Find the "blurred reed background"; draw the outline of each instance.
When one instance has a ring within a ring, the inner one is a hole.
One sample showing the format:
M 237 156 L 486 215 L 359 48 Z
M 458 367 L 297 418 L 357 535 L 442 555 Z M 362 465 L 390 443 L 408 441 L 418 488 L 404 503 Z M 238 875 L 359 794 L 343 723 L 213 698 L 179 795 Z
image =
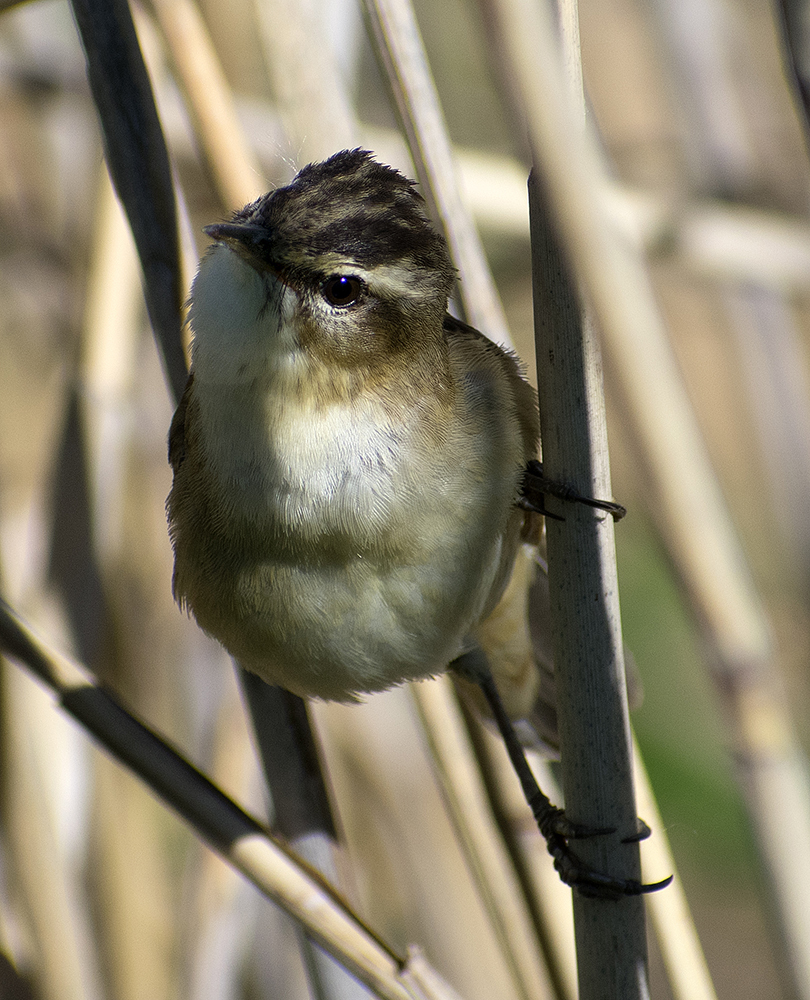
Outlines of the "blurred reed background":
M 614 495 L 631 511 L 616 532 L 625 641 L 635 656 L 646 697 L 632 718 L 719 998 L 810 997 L 806 957 L 797 956 L 782 885 L 805 877 L 790 845 L 803 820 L 773 822 L 769 802 L 803 795 L 801 747 L 809 743 L 810 407 L 807 348 L 810 321 L 810 174 L 800 104 L 786 73 L 777 13 L 767 4 L 718 0 L 580 0 L 579 17 L 587 107 L 611 168 L 605 199 L 613 223 L 644 259 L 678 364 L 744 551 L 748 620 L 729 624 L 725 638 L 678 549 L 668 506 L 628 398 L 633 378 L 658 386 L 656 369 L 629 374 L 608 342 L 605 349 Z M 172 403 L 145 315 L 137 257 L 109 182 L 77 32 L 65 0 L 38 0 L 0 12 L 0 568 L 4 595 L 57 647 L 70 651 L 259 816 L 268 811 L 231 663 L 172 603 L 170 549 L 162 507 L 171 481 L 165 453 Z M 252 998 L 309 996 L 298 937 L 290 921 L 208 851 L 133 778 L 109 762 L 18 667 L 4 664 L 2 676 L 2 833 L 0 860 L 0 996 L 56 998 Z M 358 6 L 337 0 L 154 1 L 133 9 L 176 175 L 187 276 L 205 244 L 200 229 L 342 145 L 361 143 L 409 174 L 415 174 Z M 410 694 L 396 690 L 359 707 L 317 706 L 315 713 L 345 846 L 345 890 L 372 927 L 400 950 L 415 942 L 462 998 L 545 995 L 573 1000 L 568 897 L 540 857 L 540 892 L 516 920 L 544 939 L 544 960 L 515 958 L 459 843 Z M 460 192 L 478 227 L 514 341 L 530 370 L 534 369 L 526 182 L 531 148 L 495 3 L 484 0 L 415 0 L 415 10 L 455 151 Z M 501 802 L 500 823 L 538 855 L 519 805 Z M 679 995 L 652 944 L 652 996 Z M 782 871 L 765 849 L 779 833 L 785 840 Z M 227 129 L 227 101 L 233 101 L 246 142 Z M 682 520 L 701 539 L 701 512 L 686 508 Z M 792 785 L 771 761 L 796 765 Z

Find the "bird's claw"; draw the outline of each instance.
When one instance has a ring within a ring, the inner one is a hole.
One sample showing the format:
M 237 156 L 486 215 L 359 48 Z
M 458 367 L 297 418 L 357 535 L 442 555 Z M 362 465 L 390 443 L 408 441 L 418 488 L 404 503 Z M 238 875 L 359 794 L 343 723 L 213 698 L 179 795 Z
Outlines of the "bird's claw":
M 617 900 L 625 896 L 634 896 L 645 894 L 665 888 L 673 880 L 671 876 L 657 883 L 645 884 L 633 879 L 616 878 L 597 871 L 584 862 L 570 847 L 568 841 L 613 833 L 614 828 L 597 828 L 574 823 L 565 816 L 564 810 L 551 805 L 547 797 L 540 793 L 540 798 L 530 804 L 541 833 L 545 839 L 556 870 L 564 882 L 586 897 Z M 640 826 L 638 839 L 642 839 L 649 827 L 640 820 Z M 631 842 L 636 839 L 635 835 L 621 842 Z
M 672 882 L 673 875 L 655 883 L 642 883 L 637 880 L 617 878 L 597 871 L 585 863 L 570 848 L 564 838 L 552 838 L 548 843 L 548 849 L 553 859 L 554 867 L 564 882 L 586 897 L 613 900 L 646 894 L 665 888 Z
M 636 843 L 645 840 L 651 836 L 652 832 L 651 828 L 644 820 L 637 816 L 637 831 L 634 833 L 622 839 L 621 843 Z
M 580 503 L 610 513 L 614 520 L 619 520 L 625 516 L 626 508 L 617 503 L 584 496 L 567 484 L 555 482 L 546 478 L 543 471 L 542 463 L 536 460 L 530 460 L 526 466 L 519 505 L 525 508 L 558 520 L 565 520 L 560 516 L 547 511 L 545 505 L 545 496 L 553 496 L 562 500 Z

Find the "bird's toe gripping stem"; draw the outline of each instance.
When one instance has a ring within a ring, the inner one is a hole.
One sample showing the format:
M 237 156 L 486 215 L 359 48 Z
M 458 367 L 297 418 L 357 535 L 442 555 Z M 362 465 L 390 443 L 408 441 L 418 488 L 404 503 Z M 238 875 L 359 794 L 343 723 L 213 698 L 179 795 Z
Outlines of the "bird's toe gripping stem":
M 625 516 L 626 508 L 617 503 L 584 496 L 565 483 L 556 482 L 547 478 L 544 474 L 542 462 L 531 460 L 527 464 L 524 474 L 519 505 L 524 508 L 557 520 L 565 520 L 561 516 L 548 511 L 545 506 L 545 496 L 553 496 L 560 500 L 579 503 L 610 513 L 614 520 L 619 520 Z
M 541 834 L 544 836 L 556 870 L 564 883 L 576 889 L 581 894 L 588 897 L 617 900 L 625 896 L 635 896 L 663 889 L 672 882 L 672 876 L 655 883 L 646 884 L 633 879 L 616 878 L 597 871 L 584 862 L 570 847 L 568 841 L 613 833 L 613 829 L 589 827 L 571 822 L 565 815 L 564 810 L 552 805 L 549 799 L 538 789 L 529 803 Z

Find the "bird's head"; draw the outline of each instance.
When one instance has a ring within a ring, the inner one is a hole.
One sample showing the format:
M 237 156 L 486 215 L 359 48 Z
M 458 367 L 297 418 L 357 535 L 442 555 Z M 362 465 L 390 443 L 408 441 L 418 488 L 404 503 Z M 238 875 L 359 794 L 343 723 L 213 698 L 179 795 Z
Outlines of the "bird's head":
M 369 152 L 359 149 L 337 153 L 326 161 L 304 167 L 289 185 L 275 190 L 237 212 L 229 222 L 208 226 L 205 230 L 216 242 L 204 259 L 192 292 L 190 317 L 195 336 L 195 364 L 217 369 L 259 365 L 262 359 L 299 358 L 334 368 L 361 369 L 369 375 L 420 353 L 432 354 L 441 338 L 442 319 L 456 274 L 445 241 L 432 225 L 413 183 L 393 168 L 377 163 Z

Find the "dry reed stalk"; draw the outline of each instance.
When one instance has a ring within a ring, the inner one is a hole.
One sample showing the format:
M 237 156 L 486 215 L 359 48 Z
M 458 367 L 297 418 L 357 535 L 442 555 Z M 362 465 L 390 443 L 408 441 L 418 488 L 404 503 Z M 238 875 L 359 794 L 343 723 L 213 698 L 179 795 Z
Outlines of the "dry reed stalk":
M 3 751 L 7 769 L 4 800 L 4 825 L 13 862 L 13 879 L 33 940 L 34 977 L 46 1000 L 83 1000 L 92 989 L 92 951 L 87 948 L 86 927 L 73 870 L 57 837 L 53 801 L 43 772 L 42 747 L 42 706 L 38 691 L 32 690 L 29 681 L 7 663 L 2 663 L 4 700 Z
M 390 1000 L 431 1000 L 430 994 L 417 992 L 408 962 L 380 940 L 317 874 L 267 833 L 259 823 L 236 805 L 164 741 L 123 709 L 108 693 L 92 683 L 83 669 L 70 659 L 47 648 L 4 601 L 0 600 L 0 651 L 24 665 L 55 694 L 62 708 L 89 730 L 111 755 L 131 769 L 235 868 L 304 927 L 309 935 L 380 997 Z M 424 972 L 425 979 L 440 982 L 435 974 Z
M 143 300 L 137 257 L 134 251 L 131 234 L 114 194 L 107 172 L 104 168 L 99 180 L 96 208 L 97 213 L 87 283 L 80 376 L 82 387 L 83 426 L 90 481 L 92 515 L 96 556 L 100 564 L 108 567 L 121 557 L 121 524 L 127 441 L 127 411 L 137 343 L 141 330 L 140 310 Z
M 636 810 L 632 777 L 629 723 L 612 518 L 571 502 L 564 506 L 564 520 L 547 520 L 546 529 L 556 688 L 566 814 L 572 821 L 607 833 L 577 842 L 576 852 L 590 867 L 623 879 L 640 879 Z M 550 205 L 533 174 L 529 187 L 539 396 L 545 473 L 552 481 L 569 484 L 582 496 L 611 498 L 600 354 L 592 327 L 582 319 L 580 298 L 569 276 L 549 217 Z M 642 897 L 626 896 L 610 901 L 573 894 L 579 991 L 582 1000 L 612 995 L 628 998 L 648 996 L 646 935 Z
M 511 971 L 518 995 L 527 998 L 553 997 L 554 992 L 547 970 L 540 959 L 539 943 L 512 863 L 495 822 L 482 778 L 450 679 L 446 675 L 435 680 L 413 685 L 412 691 L 429 743 L 434 764 L 439 774 L 444 798 L 476 885 Z
M 650 481 L 655 516 L 711 648 L 715 665 L 714 675 L 729 711 L 740 776 L 773 896 L 793 953 L 797 978 L 809 986 L 805 901 L 810 890 L 810 798 L 805 760 L 773 669 L 770 631 L 692 412 L 641 262 L 614 238 L 603 209 L 604 172 L 593 134 L 567 127 L 572 111 L 552 41 L 555 32 L 541 9 L 517 0 L 497 5 L 512 64 L 523 95 L 533 148 L 548 184 L 566 251 L 583 281 L 603 333 L 611 367 Z M 784 831 L 790 831 L 790 845 L 785 842 Z
M 640 813 L 655 831 L 654 836 L 642 844 L 642 873 L 645 878 L 654 878 L 662 871 L 675 871 L 675 876 L 666 893 L 657 893 L 647 897 L 647 906 L 666 968 L 669 984 L 675 1000 L 718 1000 L 716 994 L 681 881 L 677 873 L 662 819 L 638 747 L 634 742 L 634 772 Z
M 642 857 L 653 858 L 658 863 L 651 867 L 660 874 L 664 869 L 673 872 L 674 887 L 669 887 L 667 893 L 655 893 L 647 899 L 647 906 L 656 915 L 655 926 L 672 987 L 677 996 L 714 997 L 714 991 L 694 924 L 680 882 L 676 877 L 674 863 L 663 824 L 634 737 L 631 748 L 634 787 L 639 798 L 641 816 L 648 816 L 655 834 L 645 842 Z M 560 19 L 561 42 L 566 71 L 574 96 L 582 102 L 584 114 L 585 99 L 582 70 L 577 0 L 556 0 Z
M 516 858 L 516 867 L 540 937 L 550 972 L 561 1000 L 577 1000 L 576 955 L 571 894 L 555 870 L 544 839 L 532 819 L 527 816 L 525 799 L 501 740 L 481 721 L 470 727 L 476 752 L 483 765 L 484 774 L 502 828 Z M 562 801 L 562 794 L 548 761 L 529 751 L 528 759 L 540 785 L 554 802 Z
M 202 151 L 221 200 L 226 208 L 234 211 L 266 191 L 266 181 L 239 122 L 231 92 L 199 9 L 193 0 L 152 0 L 151 5 L 163 34 L 192 118 Z
M 460 272 L 461 281 L 458 292 L 466 320 L 494 340 L 509 346 L 511 341 L 502 306 L 479 239 L 468 210 L 461 200 L 447 129 L 410 0 L 366 0 L 364 8 L 370 24 L 370 35 L 379 59 L 385 70 L 422 189 L 434 220 L 447 237 L 453 259 Z
M 141 326 L 142 291 L 138 263 L 130 232 L 104 169 L 99 183 L 96 222 L 86 298 L 80 377 L 83 389 L 81 401 L 94 552 L 106 593 L 114 597 L 120 589 L 120 571 L 124 563 L 124 495 L 132 436 L 130 405 Z M 134 1000 L 145 993 L 158 1000 L 179 995 L 173 956 L 175 923 L 171 918 L 165 849 L 155 822 L 156 806 L 141 786 L 123 779 L 106 759 L 93 757 L 94 788 L 92 888 L 102 915 L 98 938 L 105 955 L 105 969 L 121 1000 Z
M 308 162 L 322 160 L 336 152 L 357 145 L 359 132 L 353 109 L 329 38 L 322 8 L 310 0 L 255 0 L 261 42 L 268 74 L 290 149 L 299 167 Z

